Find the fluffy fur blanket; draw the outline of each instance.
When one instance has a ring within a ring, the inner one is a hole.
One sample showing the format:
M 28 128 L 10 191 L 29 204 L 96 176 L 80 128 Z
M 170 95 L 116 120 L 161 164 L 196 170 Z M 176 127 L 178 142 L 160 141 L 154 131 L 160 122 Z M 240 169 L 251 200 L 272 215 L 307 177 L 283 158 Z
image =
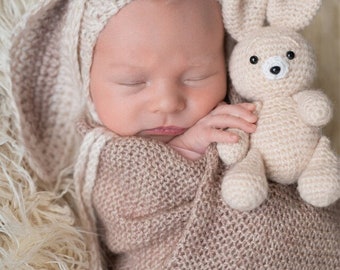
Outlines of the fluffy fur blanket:
M 64 269 L 88 269 L 88 256 L 83 236 L 77 228 L 76 215 L 72 206 L 73 190 L 72 179 L 65 178 L 56 186 L 52 187 L 44 186 L 30 173 L 25 161 L 23 147 L 17 140 L 16 131 L 17 122 L 13 113 L 14 109 L 10 90 L 8 49 L 10 45 L 10 36 L 11 30 L 22 15 L 36 0 L 0 0 L 0 108 L 0 269 Z

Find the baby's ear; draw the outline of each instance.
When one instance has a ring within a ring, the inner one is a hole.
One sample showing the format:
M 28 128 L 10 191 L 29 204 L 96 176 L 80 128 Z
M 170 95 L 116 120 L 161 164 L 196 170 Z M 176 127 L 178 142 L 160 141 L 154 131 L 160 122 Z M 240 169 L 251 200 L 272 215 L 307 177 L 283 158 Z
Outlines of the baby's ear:
M 311 21 L 320 7 L 323 0 L 268 0 L 267 17 L 268 22 L 272 26 L 276 26 L 287 27 L 293 29 L 297 31 L 301 30 L 311 23 Z
M 266 14 L 267 0 L 222 0 L 222 10 L 225 27 L 226 29 L 233 38 L 238 41 L 242 40 L 248 33 L 256 30 L 264 25 Z M 301 1 L 297 0 L 295 1 Z

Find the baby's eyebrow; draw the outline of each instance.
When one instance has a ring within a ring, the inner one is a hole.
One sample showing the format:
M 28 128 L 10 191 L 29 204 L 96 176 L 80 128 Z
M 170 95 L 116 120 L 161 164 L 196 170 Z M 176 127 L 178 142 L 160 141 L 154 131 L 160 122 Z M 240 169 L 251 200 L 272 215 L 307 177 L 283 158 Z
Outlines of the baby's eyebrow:
M 128 63 L 123 63 L 114 62 L 110 63 L 109 67 L 112 68 L 116 69 L 120 69 L 124 71 L 128 70 L 135 71 L 142 69 L 144 67 L 143 65 Z
M 185 68 L 201 68 L 208 67 L 214 64 L 219 57 L 219 55 L 215 54 L 205 54 L 196 57 L 188 58 L 190 59 L 180 58 L 179 61 L 174 65 L 182 65 L 187 67 Z M 109 62 L 109 68 L 117 70 L 124 72 L 140 72 L 145 70 L 145 68 L 148 68 L 148 64 L 143 62 L 142 63 L 134 61 L 121 61 L 113 60 Z
M 190 67 L 200 67 L 209 65 L 215 62 L 215 61 L 218 56 L 208 54 L 210 55 L 206 55 L 198 57 L 190 61 L 189 64 Z

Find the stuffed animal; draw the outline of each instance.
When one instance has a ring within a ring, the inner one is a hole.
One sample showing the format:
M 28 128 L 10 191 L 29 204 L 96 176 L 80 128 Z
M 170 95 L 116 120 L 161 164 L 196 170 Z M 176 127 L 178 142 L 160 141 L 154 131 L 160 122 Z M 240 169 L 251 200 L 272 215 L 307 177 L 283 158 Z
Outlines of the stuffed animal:
M 224 176 L 222 184 L 222 196 L 225 202 L 233 208 L 244 211 L 254 209 L 264 201 L 268 194 L 267 178 L 275 182 L 283 184 L 297 183 L 297 188 L 301 198 L 313 206 L 322 207 L 330 205 L 340 197 L 339 165 L 337 156 L 331 151 L 330 142 L 326 137 L 321 135 L 321 128 L 330 121 L 332 114 L 331 103 L 322 91 L 310 89 L 316 71 L 315 57 L 309 44 L 297 31 L 308 25 L 321 4 L 321 0 L 246 0 L 229 1 L 223 8 L 225 23 L 228 31 L 237 42 L 229 61 L 229 71 L 234 89 L 243 99 L 256 103 L 258 116 L 257 131 L 249 136 L 241 131 L 233 130 L 241 136 L 237 144 L 217 144 L 220 157 L 230 168 Z

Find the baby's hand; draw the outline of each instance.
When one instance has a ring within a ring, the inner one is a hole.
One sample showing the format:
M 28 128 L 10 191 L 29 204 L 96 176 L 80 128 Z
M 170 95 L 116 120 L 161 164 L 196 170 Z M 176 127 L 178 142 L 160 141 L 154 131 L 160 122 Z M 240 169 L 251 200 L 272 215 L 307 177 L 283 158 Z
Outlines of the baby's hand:
M 205 152 L 210 143 L 214 142 L 221 143 L 236 143 L 239 139 L 238 135 L 228 130 L 228 128 L 234 128 L 242 130 L 248 133 L 255 133 L 257 117 L 255 114 L 256 106 L 250 103 L 245 103 L 229 105 L 223 102 L 221 103 L 207 115 L 201 119 L 193 126 L 187 130 L 184 134 L 177 137 L 168 143 L 172 147 L 185 157 L 189 159 L 197 159 Z

